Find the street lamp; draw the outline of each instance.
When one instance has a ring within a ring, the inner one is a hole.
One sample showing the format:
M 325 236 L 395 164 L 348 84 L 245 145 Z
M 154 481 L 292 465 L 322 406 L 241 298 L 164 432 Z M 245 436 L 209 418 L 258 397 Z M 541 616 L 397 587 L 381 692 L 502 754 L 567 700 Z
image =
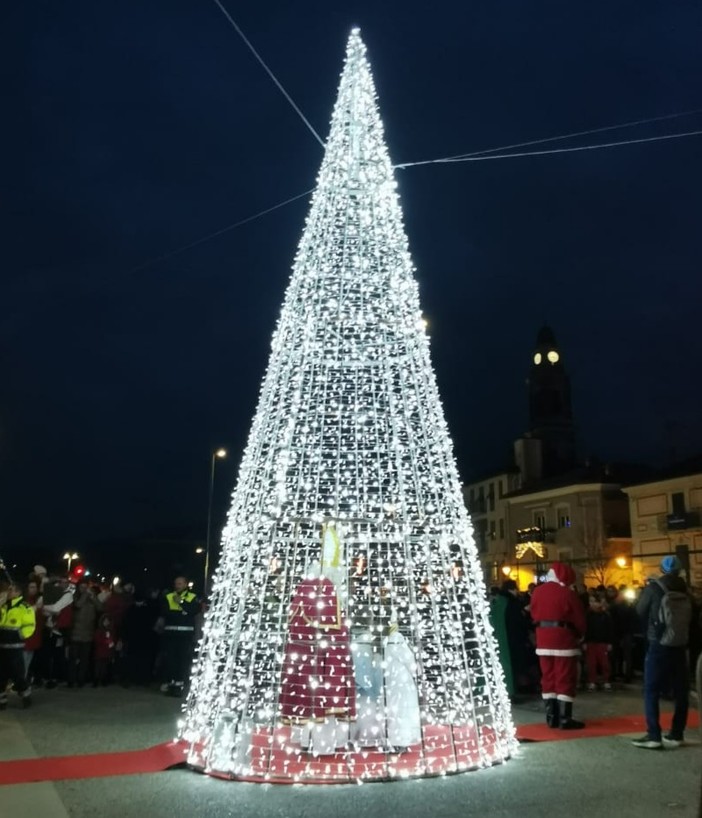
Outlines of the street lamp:
M 208 504 L 206 539 L 204 569 L 204 580 L 203 593 L 207 594 L 207 586 L 209 575 L 209 565 L 210 549 L 211 527 L 212 509 L 214 489 L 215 469 L 217 460 L 226 458 L 228 452 L 224 449 L 220 448 L 212 452 L 211 461 L 210 480 Z
M 67 573 L 70 573 L 71 567 L 73 561 L 79 558 L 79 554 L 74 552 L 67 552 L 63 555 L 63 559 L 67 561 Z

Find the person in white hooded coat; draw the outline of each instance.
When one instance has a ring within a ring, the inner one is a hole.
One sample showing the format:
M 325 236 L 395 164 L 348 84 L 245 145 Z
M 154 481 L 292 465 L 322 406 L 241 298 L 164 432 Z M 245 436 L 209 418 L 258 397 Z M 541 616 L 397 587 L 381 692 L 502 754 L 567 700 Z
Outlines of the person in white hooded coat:
M 396 623 L 391 623 L 388 635 L 383 639 L 384 655 L 384 686 L 388 749 L 392 748 L 396 750 L 403 749 L 421 742 L 421 724 L 417 686 L 415 679 L 417 667 L 415 657 L 405 638 L 399 631 Z

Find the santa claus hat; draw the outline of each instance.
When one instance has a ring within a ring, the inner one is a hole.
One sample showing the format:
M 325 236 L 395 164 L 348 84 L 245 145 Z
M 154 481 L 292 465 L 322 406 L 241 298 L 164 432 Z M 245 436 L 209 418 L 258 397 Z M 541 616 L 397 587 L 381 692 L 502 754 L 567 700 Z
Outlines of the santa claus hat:
M 571 566 L 560 562 L 554 562 L 551 566 L 548 576 L 548 580 L 558 582 L 558 583 L 567 587 L 573 585 L 575 582 L 575 573 Z

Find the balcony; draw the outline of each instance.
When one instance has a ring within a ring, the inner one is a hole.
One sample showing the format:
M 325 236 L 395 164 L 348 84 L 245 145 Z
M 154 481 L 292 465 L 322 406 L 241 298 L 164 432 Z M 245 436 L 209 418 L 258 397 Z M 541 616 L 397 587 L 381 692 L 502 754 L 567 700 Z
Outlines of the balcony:
M 700 509 L 692 509 L 687 511 L 657 516 L 658 531 L 665 532 L 683 531 L 702 527 L 702 515 Z
M 516 543 L 514 549 L 515 556 L 517 560 L 522 559 L 531 549 L 534 559 L 547 559 L 548 553 L 547 544 L 555 543 L 555 530 L 546 528 L 533 527 L 516 530 Z
M 516 530 L 516 543 L 521 544 L 531 542 L 544 544 L 549 543 L 553 544 L 556 540 L 556 529 L 536 527 L 530 527 Z

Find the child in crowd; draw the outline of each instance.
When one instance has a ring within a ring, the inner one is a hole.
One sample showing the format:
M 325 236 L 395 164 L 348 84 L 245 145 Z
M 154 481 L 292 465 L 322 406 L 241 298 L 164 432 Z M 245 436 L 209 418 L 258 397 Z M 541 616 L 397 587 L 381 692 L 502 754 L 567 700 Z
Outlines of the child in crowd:
M 602 596 L 597 594 L 590 597 L 585 640 L 585 653 L 587 673 L 587 690 L 592 691 L 597 689 L 598 680 L 602 682 L 605 690 L 611 691 L 609 651 L 611 650 L 614 637 L 613 623 L 605 601 Z
M 108 684 L 111 668 L 114 657 L 115 645 L 111 619 L 106 614 L 100 617 L 94 638 L 94 669 L 93 686 L 96 687 L 100 684 L 104 685 Z

